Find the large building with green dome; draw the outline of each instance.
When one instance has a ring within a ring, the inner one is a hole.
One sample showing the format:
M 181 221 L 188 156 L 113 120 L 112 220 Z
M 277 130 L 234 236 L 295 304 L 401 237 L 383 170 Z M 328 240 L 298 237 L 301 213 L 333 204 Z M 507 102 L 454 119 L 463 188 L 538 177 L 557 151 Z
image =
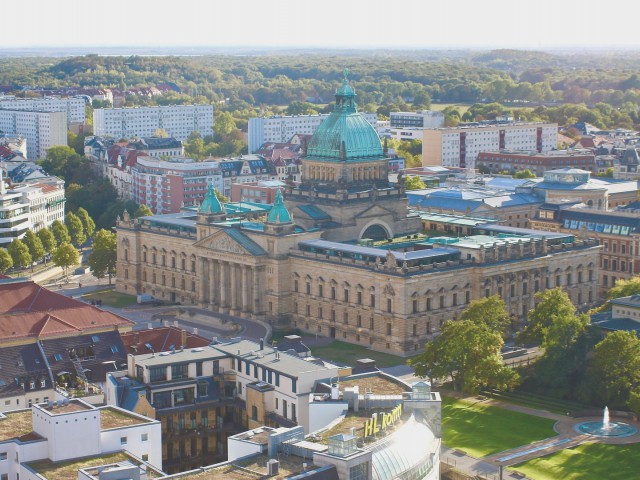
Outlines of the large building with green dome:
M 388 178 L 388 158 L 376 131 L 357 110 L 354 90 L 349 84 L 345 73 L 343 84 L 336 93 L 333 112 L 320 126 L 309 142 L 306 153 L 302 161 L 302 180 L 300 184 L 286 190 L 286 200 L 298 224 L 307 229 L 318 228 L 325 232 L 324 237 L 329 240 L 348 241 L 367 239 L 378 240 L 414 233 L 420 230 L 420 219 L 415 215 L 409 215 L 403 185 L 390 185 Z
M 129 294 L 147 294 L 165 302 L 192 305 L 214 312 L 265 321 L 275 328 L 298 329 L 312 335 L 324 336 L 399 355 L 415 354 L 439 331 L 444 322 L 457 319 L 472 300 L 496 294 L 504 299 L 514 322 L 522 320 L 533 305 L 536 291 L 564 285 L 576 304 L 587 304 L 597 297 L 598 247 L 594 242 L 552 232 L 535 232 L 494 225 L 479 225 L 468 238 L 427 238 L 417 234 L 422 230 L 419 218 L 408 213 L 404 188 L 388 184 L 388 159 L 374 130 L 356 110 L 355 93 L 346 78 L 337 91 L 334 110 L 310 140 L 302 166 L 302 183 L 279 192 L 273 206 L 245 202 L 223 204 L 211 187 L 199 208 L 187 208 L 178 213 L 132 218 L 126 213 L 117 225 L 117 290 Z

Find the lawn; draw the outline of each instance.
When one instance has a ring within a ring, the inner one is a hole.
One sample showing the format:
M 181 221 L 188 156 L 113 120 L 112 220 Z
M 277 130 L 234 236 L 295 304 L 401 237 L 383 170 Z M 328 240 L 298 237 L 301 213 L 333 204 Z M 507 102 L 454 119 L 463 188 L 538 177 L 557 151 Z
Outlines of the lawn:
M 583 480 L 637 478 L 640 471 L 640 444 L 622 445 L 611 445 L 592 443 L 587 443 L 572 449 L 566 449 L 551 455 L 529 461 L 511 468 L 525 474 L 529 477 L 536 480 L 554 480 L 558 479 L 575 480 Z
M 368 358 L 375 360 L 377 367 L 387 367 L 405 364 L 407 359 L 402 357 L 371 350 L 361 346 L 338 341 L 334 341 L 326 346 L 316 346 L 311 348 L 312 354 L 325 360 L 346 366 L 355 366 L 357 359 Z
M 443 431 L 444 436 L 443 441 L 448 447 L 461 450 L 477 458 L 497 453 L 536 441 L 557 435 L 553 429 L 555 421 L 491 406 L 481 402 L 468 402 L 447 397 L 443 397 L 442 407 Z
M 431 110 L 436 111 L 441 111 L 448 107 L 454 107 L 457 109 L 461 116 L 465 114 L 470 107 L 472 105 L 468 104 L 456 104 L 446 103 L 436 104 L 432 103 L 431 106 Z
M 94 301 L 101 300 L 103 305 L 106 305 L 119 308 L 125 307 L 136 303 L 136 296 L 121 293 L 111 289 L 106 289 L 93 292 L 83 295 L 82 299 L 86 301 Z

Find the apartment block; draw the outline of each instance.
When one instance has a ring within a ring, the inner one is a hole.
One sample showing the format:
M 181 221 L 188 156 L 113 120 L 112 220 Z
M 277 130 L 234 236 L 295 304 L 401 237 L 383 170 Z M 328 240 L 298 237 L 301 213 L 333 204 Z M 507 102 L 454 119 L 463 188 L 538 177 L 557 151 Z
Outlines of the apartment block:
M 153 136 L 159 128 L 178 140 L 183 141 L 187 139 L 192 132 L 198 132 L 203 136 L 211 134 L 214 121 L 214 107 L 210 105 L 173 105 L 165 106 L 95 109 L 93 114 L 94 132 L 95 136 L 112 136 L 118 138 L 147 137 Z
M 546 153 L 553 149 L 557 148 L 557 124 L 545 123 L 489 123 L 487 124 L 473 124 L 449 128 L 425 129 L 423 133 L 423 148 L 422 153 L 423 165 L 438 165 L 454 167 L 475 168 L 479 152 L 498 152 L 502 150 L 523 150 L 540 153 Z
M 25 137 L 27 144 L 27 150 L 30 159 L 34 160 L 46 157 L 46 150 L 51 147 L 56 146 L 67 145 L 67 112 L 41 112 L 0 108 L 0 131 L 4 132 L 4 135 L 19 135 Z
M 81 97 L 63 97 L 51 96 L 31 98 L 17 98 L 13 96 L 0 96 L 0 108 L 15 110 L 35 111 L 44 112 L 66 112 L 68 122 L 84 124 L 86 120 L 85 109 L 86 101 Z

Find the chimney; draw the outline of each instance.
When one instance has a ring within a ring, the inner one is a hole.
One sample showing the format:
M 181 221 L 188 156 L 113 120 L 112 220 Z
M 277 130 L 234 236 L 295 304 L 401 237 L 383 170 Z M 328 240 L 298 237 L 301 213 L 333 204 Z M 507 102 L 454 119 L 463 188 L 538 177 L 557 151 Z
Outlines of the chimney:
M 153 329 L 153 324 L 152 322 L 148 322 L 147 324 L 147 328 L 150 330 Z
M 263 350 L 264 348 L 264 339 L 262 338 L 260 338 L 260 350 Z
M 174 320 L 173 325 L 173 326 L 177 328 L 179 327 L 179 323 L 178 320 Z
M 198 335 L 198 328 L 196 327 L 193 328 L 193 333 L 194 335 Z
M 183 329 L 180 330 L 181 334 L 181 345 L 183 349 L 185 347 L 187 343 L 187 339 L 188 335 L 187 331 Z

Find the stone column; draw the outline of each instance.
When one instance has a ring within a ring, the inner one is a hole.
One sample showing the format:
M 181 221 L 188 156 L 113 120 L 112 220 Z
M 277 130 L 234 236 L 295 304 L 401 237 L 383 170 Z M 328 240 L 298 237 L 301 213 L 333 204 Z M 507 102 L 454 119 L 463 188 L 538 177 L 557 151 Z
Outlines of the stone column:
M 248 273 L 249 267 L 246 265 L 242 265 L 242 279 L 241 284 L 242 306 L 242 311 L 245 312 L 249 311 L 248 298 L 249 288 L 248 277 Z
M 205 304 L 208 302 L 206 297 L 207 293 L 207 288 L 206 290 L 207 285 L 206 281 L 208 277 L 207 278 L 206 271 L 206 264 L 207 260 L 201 257 L 200 262 L 200 276 L 199 295 L 198 299 L 200 303 Z
M 220 307 L 227 307 L 227 287 L 226 262 L 219 261 L 219 280 L 220 302 Z
M 216 304 L 216 287 L 215 283 L 216 278 L 215 271 L 215 267 L 216 261 L 210 258 L 209 263 L 209 271 L 208 275 L 210 287 L 209 304 Z
M 260 303 L 259 280 L 259 267 L 252 267 L 252 299 L 253 313 L 256 314 L 260 313 Z
M 238 308 L 238 304 L 237 300 L 238 296 L 237 281 L 237 265 L 233 263 L 229 263 L 230 271 L 230 302 L 229 302 L 232 309 L 236 310 Z

